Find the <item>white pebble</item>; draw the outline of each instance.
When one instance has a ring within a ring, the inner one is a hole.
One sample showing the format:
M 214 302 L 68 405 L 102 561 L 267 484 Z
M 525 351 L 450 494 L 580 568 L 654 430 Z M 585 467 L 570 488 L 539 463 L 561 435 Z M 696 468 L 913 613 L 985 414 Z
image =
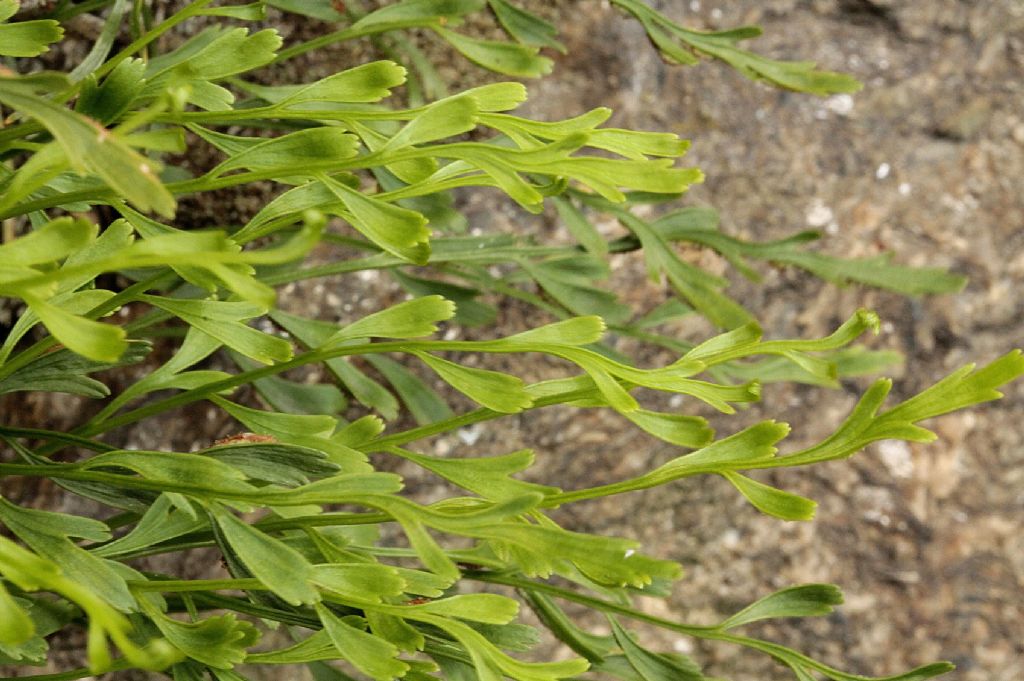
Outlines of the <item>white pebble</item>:
M 898 440 L 883 440 L 877 446 L 878 453 L 883 463 L 893 476 L 899 478 L 910 478 L 914 472 L 914 466 L 910 448 L 906 442 Z
M 469 446 L 472 446 L 479 440 L 483 433 L 483 429 L 478 425 L 467 427 L 457 431 L 458 438 L 465 444 Z
M 806 221 L 809 226 L 816 227 L 822 227 L 828 224 L 834 220 L 834 212 L 819 199 L 816 199 L 809 208 L 806 214 Z
M 875 174 L 876 179 L 883 180 L 889 177 L 891 171 L 891 167 L 889 163 L 882 162 L 877 168 Z
M 848 94 L 839 94 L 828 98 L 825 103 L 826 108 L 836 114 L 842 116 L 846 116 L 853 112 L 854 104 L 854 99 Z

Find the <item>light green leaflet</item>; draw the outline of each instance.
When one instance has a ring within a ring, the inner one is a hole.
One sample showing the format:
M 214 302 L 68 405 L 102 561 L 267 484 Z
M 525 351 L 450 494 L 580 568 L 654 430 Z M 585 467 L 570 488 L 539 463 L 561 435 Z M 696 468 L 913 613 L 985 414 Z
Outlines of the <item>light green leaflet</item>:
M 19 57 L 34 57 L 46 52 L 50 44 L 60 40 L 64 32 L 58 22 L 51 20 L 38 20 L 7 23 L 10 18 L 18 11 L 20 4 L 19 0 L 0 0 L 0 56 Z

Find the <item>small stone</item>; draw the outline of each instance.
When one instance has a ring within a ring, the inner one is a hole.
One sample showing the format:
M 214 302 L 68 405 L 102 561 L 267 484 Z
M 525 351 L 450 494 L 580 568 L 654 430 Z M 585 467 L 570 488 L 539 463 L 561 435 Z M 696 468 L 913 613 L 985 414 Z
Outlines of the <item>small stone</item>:
M 882 462 L 893 476 L 899 478 L 910 478 L 914 472 L 914 466 L 909 445 L 905 442 L 897 440 L 884 440 L 877 445 L 877 449 Z
M 834 220 L 834 212 L 819 199 L 816 199 L 811 205 L 806 214 L 806 221 L 809 226 L 818 228 L 823 227 Z
M 830 111 L 840 116 L 847 116 L 852 113 L 854 106 L 854 101 L 851 95 L 847 94 L 838 94 L 828 98 L 825 103 L 825 107 Z
M 467 427 L 457 431 L 458 438 L 465 444 L 469 446 L 475 445 L 483 434 L 483 428 L 478 425 Z

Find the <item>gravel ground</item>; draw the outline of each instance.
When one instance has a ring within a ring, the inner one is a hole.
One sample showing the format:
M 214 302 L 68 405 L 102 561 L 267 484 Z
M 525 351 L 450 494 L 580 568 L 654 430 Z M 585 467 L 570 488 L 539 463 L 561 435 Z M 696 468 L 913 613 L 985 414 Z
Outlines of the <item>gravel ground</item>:
M 813 226 L 828 233 L 820 249 L 833 255 L 864 256 L 891 249 L 906 264 L 944 266 L 971 278 L 963 293 L 916 300 L 856 287 L 841 289 L 790 271 L 769 271 L 762 287 L 738 283 L 734 290 L 775 337 L 813 336 L 827 331 L 860 305 L 877 310 L 886 322 L 876 346 L 894 348 L 907 355 L 892 397 L 907 397 L 963 363 L 988 361 L 1024 342 L 1024 205 L 1019 184 L 1024 165 L 1024 6 L 1013 1 L 909 3 L 874 1 L 664 2 L 654 4 L 688 25 L 713 29 L 758 22 L 766 34 L 752 45 L 770 57 L 813 59 L 825 68 L 851 72 L 866 84 L 860 94 L 820 99 L 757 86 L 718 64 L 687 70 L 662 64 L 634 24 L 621 22 L 610 9 L 593 9 L 564 22 L 569 56 L 558 61 L 553 77 L 531 88 L 534 115 L 570 115 L 598 105 L 612 106 L 621 126 L 675 131 L 695 141 L 689 159 L 709 176 L 685 201 L 716 206 L 728 233 L 749 238 L 773 238 Z M 1024 429 L 1024 384 L 1010 386 L 1002 402 L 935 420 L 939 441 L 928 446 L 882 442 L 849 461 L 773 475 L 768 479 L 820 501 L 817 519 L 790 525 L 758 515 L 723 482 L 704 479 L 579 508 L 571 517 L 583 528 L 636 536 L 654 553 L 682 560 L 690 569 L 670 602 L 672 614 L 707 623 L 774 588 L 809 581 L 837 582 L 846 591 L 847 606 L 823 621 L 764 626 L 761 633 L 859 674 L 886 674 L 939 658 L 954 660 L 964 681 L 1008 681 L 1024 678 Z M 619 479 L 673 456 L 670 451 L 594 414 L 539 415 L 532 438 L 549 466 L 570 477 Z M 866 384 L 856 380 L 839 391 L 774 386 L 746 419 L 776 416 L 794 424 L 793 447 L 822 439 L 840 421 Z M 734 680 L 789 678 L 775 663 L 718 646 L 700 649 L 712 671 Z M 620 280 L 635 301 L 651 300 L 637 262 L 626 262 Z M 689 641 L 666 641 L 666 645 L 690 651 Z
M 867 85 L 856 96 L 821 99 L 769 89 L 714 63 L 687 69 L 663 65 L 634 24 L 597 2 L 530 2 L 560 24 L 569 55 L 557 57 L 554 76 L 530 85 L 529 116 L 560 119 L 600 105 L 613 107 L 615 126 L 672 131 L 695 140 L 688 162 L 702 167 L 708 178 L 684 202 L 716 206 L 726 232 L 747 238 L 769 239 L 810 227 L 824 229 L 823 252 L 857 257 L 892 250 L 904 264 L 946 266 L 971 278 L 966 290 L 958 295 L 913 299 L 857 287 L 841 289 L 793 271 L 765 269 L 762 285 L 736 281 L 733 293 L 759 314 L 770 337 L 809 337 L 826 333 L 861 305 L 877 310 L 886 322 L 874 345 L 904 352 L 893 398 L 909 396 L 967 361 L 987 361 L 1024 342 L 1021 284 L 1024 279 L 1024 200 L 1019 189 L 1024 163 L 1024 8 L 1016 0 L 901 2 L 882 0 L 660 1 L 659 8 L 696 29 L 760 23 L 766 32 L 753 46 L 770 57 L 813 59 L 826 68 L 851 72 Z M 845 462 L 771 475 L 766 479 L 819 501 L 817 520 L 796 525 L 760 516 L 722 481 L 703 479 L 568 509 L 558 519 L 571 528 L 637 537 L 652 554 L 682 561 L 688 573 L 668 602 L 644 603 L 653 613 L 708 623 L 777 587 L 822 580 L 843 586 L 848 603 L 833 617 L 761 626 L 754 631 L 860 675 L 892 673 L 935 659 L 951 659 L 959 665 L 957 681 L 1016 681 L 1024 677 L 1024 484 L 1024 385 L 1017 383 L 1000 403 L 941 418 L 932 425 L 941 438 L 929 446 L 882 443 Z M 428 443 L 437 452 L 488 454 L 534 446 L 540 462 L 532 477 L 571 486 L 608 482 L 637 474 L 676 455 L 672 450 L 606 413 L 564 409 L 507 419 Z M 839 422 L 868 383 L 850 380 L 838 391 L 788 386 L 770 386 L 762 406 L 716 423 L 723 434 L 766 416 L 793 424 L 793 449 L 821 439 Z M 184 450 L 238 428 L 211 410 L 197 406 L 145 429 L 118 434 L 116 444 Z M 764 657 L 648 633 L 665 648 L 696 653 L 711 673 L 738 681 L 790 679 L 785 670 Z M 18 421 L 71 426 L 81 400 L 0 402 Z M 647 282 L 636 256 L 620 256 L 613 284 L 641 309 L 665 298 L 664 290 Z M 522 231 L 525 217 L 488 197 L 467 199 L 465 209 L 474 227 Z M 350 304 L 365 296 L 340 280 L 319 282 L 283 296 L 327 316 L 325 299 Z M 228 206 L 196 205 L 190 215 L 195 224 L 237 219 L 254 210 L 254 197 L 242 197 Z M 333 52 L 295 67 L 306 80 L 346 65 L 352 54 Z M 529 309 L 503 304 L 497 334 L 519 330 L 536 321 Z M 440 52 L 442 73 L 472 85 L 478 74 Z M 533 381 L 559 371 L 555 364 L 505 367 Z M 673 358 L 623 342 L 620 348 L 653 365 Z M 367 280 L 377 299 L 398 295 L 381 280 Z M 204 562 L 191 555 L 182 567 L 189 576 L 205 572 Z M 699 338 L 710 329 L 695 322 L 678 331 Z M 318 26 L 290 25 L 291 38 L 321 30 Z M 21 490 L 40 505 L 54 490 Z M 441 492 L 423 483 L 424 499 Z M 61 500 L 47 507 L 75 510 Z

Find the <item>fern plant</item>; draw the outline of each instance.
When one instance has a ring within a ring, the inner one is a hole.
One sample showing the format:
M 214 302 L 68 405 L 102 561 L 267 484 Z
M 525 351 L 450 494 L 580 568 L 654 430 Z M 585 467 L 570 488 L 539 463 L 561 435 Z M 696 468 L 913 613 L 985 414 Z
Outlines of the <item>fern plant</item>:
M 745 243 L 718 231 L 714 212 L 687 206 L 647 220 L 633 206 L 673 200 L 702 175 L 676 164 L 688 145 L 673 135 L 601 127 L 611 112 L 601 109 L 564 121 L 533 121 L 511 113 L 527 94 L 519 82 L 497 82 L 452 95 L 407 32 L 426 30 L 481 67 L 512 76 L 539 76 L 552 68 L 539 49 L 562 49 L 554 28 L 509 0 L 402 0 L 366 12 L 356 3 L 273 1 L 237 5 L 197 0 L 153 25 L 143 2 L 58 2 L 48 15 L 17 21 L 18 0 L 0 0 L 0 89 L 6 124 L 0 132 L 0 216 L 21 235 L 0 245 L 0 295 L 24 306 L 0 347 L 0 393 L 65 392 L 104 401 L 69 431 L 2 422 L 3 479 L 45 478 L 104 509 L 89 517 L 25 507 L 0 497 L 0 661 L 17 671 L 47 661 L 47 636 L 86 632 L 81 667 L 36 679 L 70 679 L 129 669 L 159 671 L 178 679 L 235 680 L 285 664 L 307 665 L 316 678 L 552 680 L 596 673 L 626 680 L 707 679 L 696 659 L 646 648 L 629 629 L 631 621 L 764 653 L 789 668 L 797 680 L 864 681 L 781 645 L 742 633 L 746 625 L 763 619 L 825 615 L 842 601 L 836 586 L 800 585 L 774 592 L 718 623 L 695 625 L 652 617 L 632 605 L 636 596 L 664 597 L 682 571 L 671 559 L 645 555 L 631 539 L 584 534 L 557 524 L 550 511 L 577 501 L 633 492 L 698 475 L 721 475 L 760 511 L 789 521 L 811 518 L 815 502 L 756 480 L 748 472 L 841 459 L 880 439 L 933 440 L 923 420 L 999 397 L 998 387 L 1024 373 L 1024 359 L 1014 351 L 984 367 L 966 366 L 906 402 L 885 405 L 891 382 L 876 380 L 835 434 L 810 448 L 778 454 L 790 427 L 768 420 L 719 438 L 702 416 L 644 409 L 642 389 L 677 394 L 727 413 L 759 398 L 761 382 L 781 379 L 835 386 L 838 377 L 875 371 L 892 356 L 850 348 L 860 335 L 878 329 L 878 316 L 861 309 L 825 339 L 765 340 L 754 316 L 725 292 L 727 282 L 680 259 L 675 242 L 716 250 L 745 275 L 756 276 L 751 259 L 796 266 L 837 282 L 855 281 L 912 294 L 957 290 L 964 281 L 941 270 L 901 268 L 884 258 L 850 262 L 807 250 L 811 232 L 770 243 Z M 520 480 L 534 459 L 528 450 L 468 458 L 437 457 L 419 445 L 427 438 L 481 422 L 555 405 L 610 410 L 680 450 L 675 459 L 634 478 L 580 490 Z M 681 27 L 638 0 L 611 0 L 640 23 L 665 59 L 686 66 L 708 56 L 779 87 L 817 94 L 854 91 L 856 81 L 803 63 L 773 61 L 740 48 L 754 27 L 706 34 Z M 389 272 L 411 297 L 340 324 L 305 317 L 277 301 L 276 288 L 298 281 L 370 271 Z M 248 431 L 191 452 L 124 450 L 105 443 L 102 436 L 202 401 L 222 411 Z M 532 214 L 552 204 L 575 245 L 546 244 L 526 237 L 468 233 L 451 192 L 459 187 L 495 187 Z M 332 42 L 372 39 L 391 58 L 352 66 L 315 82 L 267 86 L 254 73 Z M 243 192 L 256 182 L 273 183 L 277 195 L 244 223 L 188 230 L 175 226 L 179 197 L 228 189 Z M 677 296 L 643 317 L 596 283 L 608 273 L 607 255 L 641 248 L 649 274 Z M 85 59 L 70 73 L 37 71 L 30 60 L 62 37 L 61 21 L 105 9 L 104 29 Z M 438 324 L 490 324 L 498 314 L 484 296 L 514 296 L 548 321 L 491 341 L 437 339 Z M 456 360 L 468 354 L 558 357 L 567 368 L 561 377 L 529 384 L 514 376 Z M 245 23 L 264 19 L 266 5 L 338 23 L 337 31 L 285 47 L 274 29 L 250 30 Z M 409 462 L 461 491 L 426 505 L 403 493 L 403 478 L 373 464 L 390 459 Z M 212 546 L 223 559 L 205 580 L 154 571 L 145 558 Z M 521 602 L 576 656 L 556 662 L 524 661 L 509 654 L 533 647 L 539 633 L 516 620 Z M 607 329 L 675 351 L 677 360 L 644 369 L 603 341 Z M 696 311 L 724 332 L 692 345 L 657 330 L 664 322 Z M 157 345 L 170 357 L 112 394 L 100 371 L 143 363 Z M 468 15 L 490 11 L 509 40 L 483 40 L 457 30 Z M 191 176 L 179 160 L 187 141 L 220 154 L 220 163 Z M 422 379 L 424 369 L 479 406 L 458 413 Z M 609 635 L 595 635 L 565 613 L 569 603 L 608 619 Z M 190 21 L 205 26 L 184 43 L 160 53 L 160 37 Z M 592 225 L 594 214 L 613 216 L 629 234 L 608 242 Z M 879 680 L 918 681 L 952 669 L 941 661 Z M 306 384 L 285 372 L 321 365 L 332 383 Z M 309 259 L 317 246 L 343 248 L 344 257 Z

